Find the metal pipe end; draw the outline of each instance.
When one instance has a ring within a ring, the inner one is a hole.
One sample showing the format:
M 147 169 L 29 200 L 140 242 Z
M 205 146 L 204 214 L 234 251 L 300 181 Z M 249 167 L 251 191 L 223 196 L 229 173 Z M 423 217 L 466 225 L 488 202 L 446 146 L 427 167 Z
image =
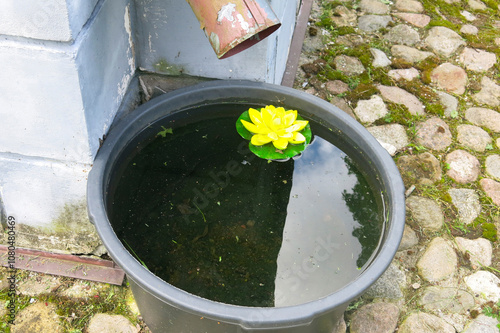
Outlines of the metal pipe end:
M 196 16 L 200 22 L 200 28 L 202 28 L 207 36 L 218 58 L 223 59 L 234 55 L 254 45 L 267 37 L 277 30 L 281 25 L 278 19 L 267 0 L 231 0 L 231 3 L 227 0 L 187 0 Z

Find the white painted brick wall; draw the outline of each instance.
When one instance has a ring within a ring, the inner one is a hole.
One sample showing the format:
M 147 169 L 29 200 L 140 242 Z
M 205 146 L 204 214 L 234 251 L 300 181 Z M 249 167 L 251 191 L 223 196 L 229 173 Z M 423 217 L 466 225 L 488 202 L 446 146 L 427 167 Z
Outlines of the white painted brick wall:
M 128 0 L 108 0 L 93 23 L 94 27 L 79 42 L 79 50 L 76 59 L 78 70 L 82 97 L 89 138 L 89 148 L 91 153 L 94 157 L 99 147 L 99 140 L 108 130 L 119 107 L 135 71 L 135 52 L 133 42 L 131 19 L 133 12 L 133 8 Z
M 50 227 L 49 223 L 61 213 L 65 204 L 76 203 L 85 198 L 87 176 L 91 165 L 51 160 L 34 159 L 18 155 L 0 154 L 0 187 L 2 191 L 2 198 L 7 214 L 15 217 L 18 222 L 37 227 Z
M 4 35 L 0 40 L 0 63 L 4 64 L 0 76 L 0 161 L 0 196 L 4 205 L 6 214 L 15 216 L 18 223 L 43 228 L 49 231 L 65 205 L 85 200 L 87 175 L 99 146 L 99 140 L 106 132 L 111 124 L 134 73 L 135 65 L 131 16 L 134 10 L 130 0 L 75 0 L 69 1 L 57 0 L 12 1 L 0 2 L 0 34 Z
M 98 0 L 71 0 L 67 2 L 66 0 L 3 0 L 0 4 L 0 34 L 6 35 L 44 40 L 59 41 L 69 41 L 75 38 L 89 18 Z
M 31 47 L 18 43 L 5 43 L 0 43 L 0 63 L 7 64 L 0 75 L 0 109 L 0 133 L 0 151 L 20 154 L 33 157 L 39 157 L 88 163 L 92 161 L 88 145 L 87 128 L 84 115 L 78 75 L 74 54 L 61 50 L 37 47 Z

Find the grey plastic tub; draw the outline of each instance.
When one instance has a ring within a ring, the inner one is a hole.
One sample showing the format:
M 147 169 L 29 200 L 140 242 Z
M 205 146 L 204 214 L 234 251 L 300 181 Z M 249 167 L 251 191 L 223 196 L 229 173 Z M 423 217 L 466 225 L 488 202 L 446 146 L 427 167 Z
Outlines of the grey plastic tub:
M 154 332 L 234 332 L 331 333 L 350 302 L 358 297 L 380 277 L 390 264 L 398 248 L 403 232 L 405 220 L 404 186 L 398 171 L 391 157 L 367 130 L 344 112 L 324 100 L 290 88 L 262 83 L 229 80 L 208 82 L 175 91 L 154 99 L 142 105 L 114 124 L 96 158 L 88 179 L 87 199 L 89 216 L 113 260 L 126 272 L 141 314 L 149 328 Z M 115 173 L 120 163 L 141 138 L 146 128 L 170 115 L 201 105 L 216 105 L 220 103 L 239 103 L 249 103 L 282 105 L 290 109 L 300 109 L 303 116 L 316 120 L 341 133 L 345 143 L 358 153 L 358 160 L 368 165 L 384 198 L 386 219 L 380 246 L 366 270 L 339 290 L 325 297 L 299 305 L 280 307 L 247 307 L 220 303 L 199 297 L 172 286 L 156 276 L 141 265 L 120 242 L 109 220 L 107 207 L 109 187 L 115 180 Z

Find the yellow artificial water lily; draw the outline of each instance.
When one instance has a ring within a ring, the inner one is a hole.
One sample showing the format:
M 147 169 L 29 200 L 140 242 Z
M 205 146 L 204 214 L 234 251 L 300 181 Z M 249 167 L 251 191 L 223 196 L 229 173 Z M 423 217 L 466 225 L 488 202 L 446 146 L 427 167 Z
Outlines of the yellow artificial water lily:
M 282 150 L 287 149 L 288 143 L 295 144 L 301 144 L 307 140 L 299 131 L 303 130 L 307 125 L 309 121 L 301 120 L 297 120 L 297 110 L 290 110 L 286 111 L 283 107 L 275 107 L 270 105 L 261 109 L 261 111 L 251 108 L 249 110 L 249 115 L 252 122 L 241 120 L 241 122 L 248 131 L 254 134 L 251 139 L 251 143 L 256 146 L 261 146 L 266 144 L 272 142 L 275 148 Z

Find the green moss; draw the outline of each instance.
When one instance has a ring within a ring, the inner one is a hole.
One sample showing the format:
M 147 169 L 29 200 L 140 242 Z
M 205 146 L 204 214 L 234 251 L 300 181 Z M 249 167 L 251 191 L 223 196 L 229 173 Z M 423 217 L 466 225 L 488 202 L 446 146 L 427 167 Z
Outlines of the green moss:
M 325 14 L 329 14 L 329 12 L 333 10 L 337 7 L 340 6 L 344 6 L 351 9 L 352 7 L 348 2 L 338 1 L 339 0 L 335 0 L 333 1 L 328 1 L 322 2 L 323 11 L 323 15 Z
M 342 49 L 344 48 L 340 45 L 334 44 L 336 45 L 334 45 L 323 51 L 322 55 L 322 59 L 324 59 L 330 66 L 334 67 L 333 65 L 333 61 L 335 58 L 337 56 L 342 54 Z
M 330 67 L 328 68 L 327 68 L 318 75 L 318 78 L 323 81 L 326 79 L 327 80 L 340 80 L 347 83 L 348 81 L 348 76 L 337 70 L 333 69 Z
M 344 3 L 340 1 L 334 1 L 330 2 L 326 2 L 322 5 L 323 9 L 318 22 L 315 22 L 317 26 L 325 28 L 331 31 L 335 35 L 340 35 L 348 33 L 353 33 L 351 32 L 344 32 L 346 33 L 338 32 L 336 31 L 344 31 L 350 28 L 350 30 L 354 32 L 354 29 L 350 27 L 336 27 L 336 26 L 332 19 L 335 15 L 335 7 L 341 6 L 349 8 L 350 7 L 348 3 Z
M 401 58 L 396 58 L 392 60 L 392 62 L 391 67 L 397 69 L 408 69 L 414 66 L 412 63 L 405 60 Z
M 448 203 L 452 203 L 452 198 L 450 194 L 449 194 L 448 191 L 444 192 L 441 196 L 441 198 L 444 202 Z
M 387 74 L 387 70 L 382 68 L 376 68 L 371 70 L 371 82 L 375 82 L 388 86 L 393 85 L 393 81 L 392 80 Z
M 386 105 L 388 110 L 388 115 L 382 120 L 377 121 L 375 124 L 377 125 L 381 125 L 385 122 L 398 123 L 405 126 L 409 126 L 415 122 L 418 117 L 413 115 L 409 112 L 407 107 L 401 104 L 392 103 L 386 101 Z
M 87 205 L 86 200 L 80 200 L 79 202 L 67 203 L 64 206 L 61 210 L 57 218 L 53 222 L 53 226 L 50 228 L 59 236 L 69 236 L 68 232 L 72 233 L 79 232 L 88 232 L 94 229 L 93 225 L 89 222 L 87 211 Z
M 364 51 L 359 55 L 357 57 L 363 65 L 366 68 L 371 67 L 372 61 L 373 59 L 370 51 L 369 50 L 365 50 L 367 51 Z
M 392 44 L 387 41 L 383 39 L 374 39 L 370 41 L 370 46 L 373 48 L 379 49 L 380 50 L 387 54 L 391 54 L 391 50 Z
M 437 27 L 435 26 L 445 27 L 455 31 L 456 32 L 460 30 L 460 25 L 456 24 L 453 23 L 447 20 L 441 19 L 433 19 L 435 20 L 431 20 L 429 24 L 430 27 Z
M 441 105 L 438 94 L 432 89 L 428 86 L 423 84 L 421 80 L 415 79 L 411 81 L 402 81 L 399 86 L 419 98 L 419 100 L 423 103 L 425 107 L 426 113 L 440 116 L 444 116 L 444 107 Z
M 335 27 L 334 32 L 335 30 L 335 35 L 340 36 L 350 34 L 352 34 L 356 32 L 354 28 L 349 26 L 350 27 Z
M 347 49 L 343 46 L 338 46 L 330 47 L 327 52 L 328 56 L 324 58 L 328 62 L 333 61 L 337 56 L 342 55 L 358 58 L 362 64 L 366 67 L 370 66 L 372 61 L 372 56 L 370 50 L 370 46 L 365 44 L 354 47 L 348 48 Z
M 467 40 L 468 46 L 479 49 L 482 49 L 487 51 L 496 53 L 498 57 L 500 53 L 500 47 L 495 43 L 495 39 L 499 37 L 500 33 L 498 28 L 493 27 L 490 23 L 486 23 L 479 26 L 479 31 L 477 35 L 467 35 L 463 37 Z
M 330 17 L 326 16 L 322 16 L 316 24 L 317 26 L 325 28 L 330 28 L 334 25 L 333 22 Z
M 16 245 L 20 247 L 25 247 L 49 251 L 61 251 L 73 253 L 92 253 L 101 243 L 94 225 L 89 221 L 86 206 L 86 199 L 80 201 L 68 203 L 61 207 L 57 217 L 48 225 L 41 227 L 36 227 L 25 224 L 21 224 L 16 225 Z M 0 244 L 7 244 L 7 234 L 0 234 Z
M 390 30 L 387 28 L 380 28 L 378 31 L 378 32 L 380 35 L 384 35 L 388 33 Z M 389 24 L 389 26 L 392 26 L 392 24 Z
M 393 85 L 392 81 L 387 76 L 386 69 L 378 68 L 373 68 L 372 64 L 373 60 L 369 45 L 364 44 L 353 48 L 346 49 L 337 45 L 335 45 L 329 48 L 324 52 L 322 57 L 328 64 L 320 74 L 318 77 L 321 80 L 341 80 L 349 85 L 350 89 L 355 89 L 361 82 L 365 85 L 370 85 L 374 82 L 376 82 L 387 85 Z M 334 69 L 334 58 L 340 55 L 344 55 L 357 58 L 363 65 L 365 67 L 366 71 L 360 75 L 354 76 L 348 76 Z M 353 100 L 363 99 L 360 97 L 356 97 L 351 94 Z
M 424 84 L 431 84 L 432 80 L 431 75 L 431 70 L 426 70 L 421 73 L 421 79 Z
M 94 314 L 102 313 L 122 315 L 131 319 L 134 324 L 136 323 L 135 317 L 128 308 L 126 304 L 126 290 L 123 288 L 112 286 L 110 292 L 106 295 L 102 294 L 97 297 L 86 299 L 84 303 L 76 299 L 59 296 L 55 296 L 51 294 L 41 296 L 39 301 L 51 302 L 58 305 L 57 312 L 58 315 L 64 318 L 74 318 L 76 319 L 70 322 L 64 321 L 63 327 L 68 330 L 73 329 L 84 329 Z
M 157 62 L 153 64 L 154 69 L 158 72 L 162 74 L 173 75 L 179 75 L 183 73 L 184 69 L 180 66 L 172 64 L 169 63 L 166 59 L 162 58 L 160 58 Z
M 431 56 L 415 64 L 414 67 L 422 71 L 431 71 L 437 67 L 441 63 L 440 59 L 436 56 Z
M 426 112 L 430 114 L 436 114 L 434 115 L 444 116 L 444 108 L 442 105 L 438 104 L 427 104 L 427 103 L 425 104 L 426 108 Z
M 483 0 L 483 4 L 484 3 L 490 8 L 494 10 L 496 10 L 500 9 L 499 6 L 499 2 L 498 2 L 494 0 Z
M 439 66 L 440 62 L 439 58 L 432 56 L 433 57 L 429 57 L 422 61 L 414 65 L 414 67 L 421 71 L 421 79 L 424 84 L 430 84 L 432 80 L 431 79 L 431 74 L 434 69 Z
M 360 84 L 360 78 L 358 77 L 349 77 L 348 82 L 349 89 L 354 90 L 356 90 Z
M 483 237 L 493 242 L 496 242 L 497 240 L 497 230 L 495 224 L 491 223 L 484 223 L 480 226 L 482 226 L 483 233 Z
M 370 45 L 366 44 L 362 44 L 348 51 L 351 51 L 349 52 L 351 56 L 358 57 L 362 63 L 365 67 L 371 66 L 373 59 L 370 49 Z
M 359 83 L 356 88 L 346 94 L 346 99 L 347 99 L 353 103 L 357 103 L 357 101 L 370 99 L 373 95 L 378 93 L 378 89 L 371 83 L 369 84 L 363 83 Z
M 386 85 L 390 86 L 393 85 L 393 81 L 387 76 L 387 73 L 385 69 L 378 68 L 374 68 L 374 69 L 370 66 L 368 66 L 366 71 L 359 76 L 360 82 L 360 83 L 367 84 L 372 84 L 375 82 L 379 84 Z
M 428 26 L 431 27 L 437 26 L 441 26 L 449 28 L 457 32 L 460 31 L 461 23 L 465 22 L 465 18 L 460 13 L 464 8 L 461 2 L 453 3 L 448 3 L 443 0 L 422 0 L 421 3 L 423 4 L 426 14 L 430 16 L 431 20 Z

